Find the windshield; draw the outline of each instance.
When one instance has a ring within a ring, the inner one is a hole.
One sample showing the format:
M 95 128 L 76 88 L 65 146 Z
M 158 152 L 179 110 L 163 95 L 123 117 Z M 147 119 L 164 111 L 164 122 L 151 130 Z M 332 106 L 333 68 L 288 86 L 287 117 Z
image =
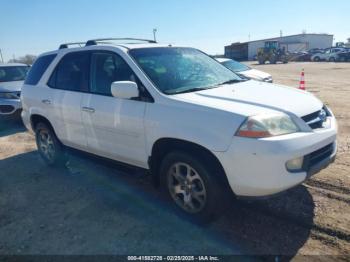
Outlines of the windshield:
M 27 66 L 9 66 L 7 67 L 0 67 L 0 82 L 23 81 L 24 80 L 29 70 L 29 67 Z
M 157 48 L 150 48 L 134 49 L 129 52 L 131 55 L 160 91 L 166 94 L 175 94 L 195 91 L 217 87 L 219 85 L 229 81 L 233 82 L 243 80 L 238 76 L 207 55 L 193 48 L 187 48 L 159 47 Z
M 247 66 L 243 64 L 233 60 L 229 60 L 221 63 L 223 64 L 223 65 L 231 70 L 235 72 L 240 72 L 249 70 L 251 69 Z

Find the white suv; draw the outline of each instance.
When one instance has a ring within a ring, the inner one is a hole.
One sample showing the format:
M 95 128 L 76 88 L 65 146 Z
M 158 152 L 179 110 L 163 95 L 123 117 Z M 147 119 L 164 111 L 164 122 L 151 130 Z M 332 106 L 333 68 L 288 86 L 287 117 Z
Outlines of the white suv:
M 158 44 L 151 41 L 141 43 L 129 39 L 115 43 L 118 39 L 89 40 L 83 48 L 68 48 L 64 45 L 58 50 L 40 55 L 30 71 L 22 91 L 23 112 L 22 117 L 27 128 L 35 133 L 38 149 L 43 159 L 50 165 L 64 164 L 66 160 L 64 149 L 70 147 L 149 170 L 160 183 L 168 196 L 184 211 L 192 216 L 206 218 L 217 212 L 227 192 L 233 192 L 238 197 L 265 197 L 284 191 L 301 183 L 333 161 L 336 154 L 337 123 L 332 112 L 310 93 L 292 88 L 260 82 L 244 80 L 209 56 L 193 48 L 179 47 Z

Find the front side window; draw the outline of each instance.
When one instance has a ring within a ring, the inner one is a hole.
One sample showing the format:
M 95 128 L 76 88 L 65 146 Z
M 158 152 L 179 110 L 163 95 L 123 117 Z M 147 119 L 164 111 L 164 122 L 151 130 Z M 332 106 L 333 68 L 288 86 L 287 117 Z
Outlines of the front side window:
M 229 60 L 221 63 L 223 64 L 223 65 L 231 70 L 235 72 L 240 72 L 249 70 L 251 69 L 247 66 L 243 64 L 233 60 Z
M 130 81 L 137 82 L 134 74 L 132 70 L 126 62 L 118 55 L 113 53 L 105 52 L 99 53 L 93 53 L 91 60 L 91 85 L 90 90 L 92 93 L 111 96 L 111 84 L 116 81 Z
M 21 81 L 25 80 L 26 77 L 30 67 L 28 66 L 9 66 L 7 67 L 0 67 L 0 82 L 4 82 Z
M 88 91 L 89 66 L 89 52 L 76 52 L 74 53 L 70 53 L 64 56 L 61 60 L 51 76 L 49 80 L 48 85 L 53 88 L 66 90 L 73 91 Z
M 195 91 L 217 87 L 219 85 L 231 81 L 243 81 L 240 77 L 207 55 L 193 48 L 186 48 L 162 47 L 160 48 L 150 48 L 134 49 L 128 52 L 148 76 L 159 90 L 166 94 L 175 94 Z

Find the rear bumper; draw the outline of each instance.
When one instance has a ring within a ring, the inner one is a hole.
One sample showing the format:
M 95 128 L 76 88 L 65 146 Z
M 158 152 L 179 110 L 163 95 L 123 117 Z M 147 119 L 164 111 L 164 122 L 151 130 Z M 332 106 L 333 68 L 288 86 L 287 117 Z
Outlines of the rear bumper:
M 0 115 L 10 115 L 14 114 L 19 110 L 22 108 L 22 107 L 20 99 L 6 99 L 0 98 Z
M 30 117 L 30 115 L 28 111 L 24 110 L 22 110 L 21 115 L 23 123 L 29 132 L 34 133 L 33 129 L 32 128 Z
M 264 139 L 251 139 L 235 137 L 228 151 L 224 152 L 214 152 L 224 168 L 228 181 L 234 193 L 239 197 L 268 197 L 279 193 L 285 191 L 302 183 L 311 176 L 317 173 L 334 161 L 337 150 L 336 134 L 337 136 L 337 124 L 335 118 L 332 118 L 331 128 L 320 130 L 316 130 L 313 132 L 297 133 L 283 136 Z M 287 171 L 286 165 L 287 161 L 300 157 L 304 157 L 304 161 L 309 158 L 311 159 L 300 171 L 294 172 Z

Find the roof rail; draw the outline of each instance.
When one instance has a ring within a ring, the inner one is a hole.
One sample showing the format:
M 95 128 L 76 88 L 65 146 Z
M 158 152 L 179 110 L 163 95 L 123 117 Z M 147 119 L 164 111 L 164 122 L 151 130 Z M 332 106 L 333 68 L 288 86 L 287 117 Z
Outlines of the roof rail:
M 79 47 L 80 47 L 86 43 L 84 42 L 72 42 L 70 43 L 65 43 L 60 45 L 59 48 L 60 49 L 64 49 L 69 48 L 70 45 L 79 45 Z
M 138 41 L 150 43 L 157 43 L 156 41 L 147 39 L 129 38 L 104 38 L 100 39 L 95 39 L 89 40 L 87 41 L 85 46 L 89 46 L 96 45 L 105 41 Z

